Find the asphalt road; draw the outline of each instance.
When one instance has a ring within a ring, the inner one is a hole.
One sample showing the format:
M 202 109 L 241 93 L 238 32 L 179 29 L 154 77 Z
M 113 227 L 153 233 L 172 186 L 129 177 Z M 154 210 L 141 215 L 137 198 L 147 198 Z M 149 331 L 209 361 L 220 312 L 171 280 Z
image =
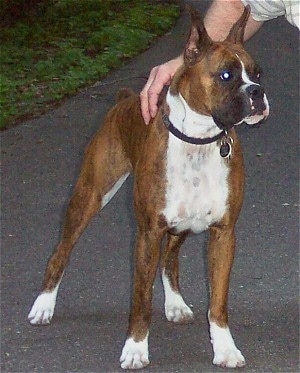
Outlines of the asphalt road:
M 61 286 L 55 314 L 51 325 L 46 327 L 31 327 L 27 321 L 27 314 L 39 290 L 47 261 L 59 238 L 64 212 L 79 170 L 84 148 L 114 100 L 115 94 L 120 87 L 127 86 L 139 91 L 146 80 L 139 77 L 148 75 L 150 68 L 179 54 L 184 44 L 188 30 L 188 17 L 182 16 L 172 31 L 160 39 L 147 51 L 131 61 L 128 65 L 39 118 L 25 122 L 18 126 L 2 133 L 1 156 L 2 165 L 1 192 L 2 203 L 1 218 L 1 372 L 121 372 L 118 361 L 125 336 L 129 311 L 132 273 L 132 250 L 135 232 L 131 193 L 132 180 L 127 181 L 115 198 L 92 222 L 77 245 Z M 247 48 L 264 69 L 264 83 L 271 106 L 270 118 L 259 128 L 253 129 L 242 125 L 238 131 L 244 150 L 247 177 L 245 202 L 237 228 L 237 253 L 232 275 L 230 299 L 230 325 L 238 347 L 242 350 L 247 362 L 243 372 L 299 372 L 299 124 L 299 86 L 298 31 L 281 18 L 267 23 L 260 32 L 247 43 Z M 192 325 L 174 326 L 166 321 L 163 312 L 162 286 L 158 278 L 155 285 L 154 308 L 150 339 L 150 366 L 143 372 L 220 372 L 225 370 L 213 366 L 206 316 L 208 301 L 205 259 L 207 237 L 206 233 L 188 238 L 181 252 L 182 290 L 188 304 L 192 304 L 195 314 L 195 321 Z M 207 1 L 190 1 L 202 10 L 207 6 Z

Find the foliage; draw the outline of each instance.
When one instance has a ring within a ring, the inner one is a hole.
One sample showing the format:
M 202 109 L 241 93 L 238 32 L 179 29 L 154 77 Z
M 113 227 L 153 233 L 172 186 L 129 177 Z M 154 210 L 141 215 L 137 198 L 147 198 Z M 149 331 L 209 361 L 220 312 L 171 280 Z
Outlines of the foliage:
M 31 13 L 23 19 L 16 22 L 13 26 L 2 28 L 0 38 L 1 47 L 0 62 L 0 127 L 4 128 L 15 121 L 43 111 L 54 102 L 75 93 L 79 88 L 87 85 L 103 77 L 111 69 L 119 66 L 127 59 L 146 49 L 154 38 L 168 30 L 178 15 L 179 10 L 178 6 L 163 2 L 130 0 L 56 0 L 39 12 Z

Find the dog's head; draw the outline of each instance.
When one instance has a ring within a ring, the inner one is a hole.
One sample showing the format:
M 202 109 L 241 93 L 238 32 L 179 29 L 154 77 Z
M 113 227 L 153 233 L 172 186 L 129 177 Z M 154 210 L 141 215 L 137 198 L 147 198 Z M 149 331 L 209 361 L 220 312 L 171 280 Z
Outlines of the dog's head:
M 184 66 L 175 76 L 171 86 L 171 93 L 176 94 L 180 93 L 188 103 L 191 109 L 199 113 L 213 117 L 214 121 L 218 127 L 225 130 L 243 122 L 250 124 L 255 124 L 266 118 L 269 113 L 269 104 L 260 81 L 261 77 L 261 71 L 259 67 L 252 59 L 243 47 L 243 39 L 245 26 L 250 14 L 250 7 L 246 7 L 240 19 L 234 24 L 225 41 L 219 42 L 213 42 L 206 32 L 202 19 L 195 10 L 190 9 L 192 24 L 189 37 L 184 52 Z

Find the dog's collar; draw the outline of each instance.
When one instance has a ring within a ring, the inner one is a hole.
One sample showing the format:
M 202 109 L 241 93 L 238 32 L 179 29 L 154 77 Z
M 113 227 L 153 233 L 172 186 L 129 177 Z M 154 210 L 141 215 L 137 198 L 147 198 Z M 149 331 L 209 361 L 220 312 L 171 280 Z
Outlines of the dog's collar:
M 188 136 L 183 133 L 174 126 L 170 120 L 167 114 L 163 113 L 162 115 L 162 119 L 165 126 L 174 136 L 181 140 L 190 144 L 197 145 L 203 145 L 210 144 L 219 140 L 221 140 L 220 150 L 220 154 L 222 158 L 230 159 L 232 153 L 232 149 L 233 139 L 228 135 L 227 131 L 223 130 L 218 134 L 212 137 L 202 138 L 197 138 Z
M 167 114 L 163 113 L 162 115 L 162 119 L 165 126 L 173 135 L 181 140 L 190 144 L 199 145 L 203 145 L 212 143 L 221 139 L 226 136 L 226 131 L 222 131 L 218 134 L 212 137 L 202 138 L 197 138 L 188 136 L 176 128 L 170 120 Z

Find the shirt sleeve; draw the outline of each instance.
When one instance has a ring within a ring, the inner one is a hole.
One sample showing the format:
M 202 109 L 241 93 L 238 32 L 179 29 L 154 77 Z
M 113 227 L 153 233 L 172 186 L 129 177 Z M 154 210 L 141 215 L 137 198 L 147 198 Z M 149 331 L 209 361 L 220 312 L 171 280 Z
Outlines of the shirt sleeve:
M 251 14 L 254 20 L 259 21 L 264 21 L 276 18 L 284 15 L 291 24 L 299 28 L 299 16 L 300 0 L 241 0 L 244 5 L 250 5 L 251 9 Z

